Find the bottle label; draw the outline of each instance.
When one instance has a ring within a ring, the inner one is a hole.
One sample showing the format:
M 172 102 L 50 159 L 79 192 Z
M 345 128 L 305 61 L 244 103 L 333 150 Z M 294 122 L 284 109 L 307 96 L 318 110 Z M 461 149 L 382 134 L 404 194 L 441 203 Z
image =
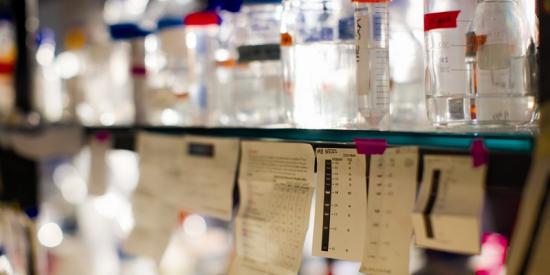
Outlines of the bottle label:
M 427 32 L 431 30 L 438 29 L 448 29 L 457 27 L 457 19 L 461 11 L 459 10 L 457 11 L 453 11 L 433 13 L 429 13 L 424 15 L 424 31 Z
M 263 61 L 276 60 L 280 60 L 280 45 L 275 43 L 274 44 L 252 45 L 247 45 L 238 47 L 238 52 L 239 56 L 238 61 L 240 63 L 255 61 Z

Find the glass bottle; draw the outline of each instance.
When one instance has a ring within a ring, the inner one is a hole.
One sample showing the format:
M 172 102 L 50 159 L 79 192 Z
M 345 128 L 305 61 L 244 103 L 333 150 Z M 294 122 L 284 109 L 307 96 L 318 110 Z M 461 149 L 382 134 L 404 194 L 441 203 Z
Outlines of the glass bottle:
M 464 124 L 470 122 L 467 92 L 466 68 L 465 57 L 466 34 L 473 19 L 477 0 L 424 0 L 424 20 L 425 42 L 427 58 L 426 79 L 426 102 L 429 118 L 434 125 L 441 126 Z
M 15 93 L 14 80 L 15 58 L 16 53 L 15 38 L 15 28 L 11 16 L 4 11 L 0 10 L 0 122 L 7 122 L 15 107 Z
M 170 1 L 155 1 L 148 10 L 146 17 L 152 20 L 156 20 L 156 30 L 155 34 L 147 37 L 145 41 L 147 75 L 148 93 L 148 106 L 147 123 L 154 125 L 184 125 L 186 113 L 178 112 L 178 105 L 186 103 L 185 95 L 188 91 L 188 82 L 187 75 L 189 64 L 187 58 L 186 33 L 183 20 L 184 16 L 196 9 L 196 3 L 189 1 L 168 0 Z
M 354 9 L 350 0 L 285 0 L 284 5 L 281 34 L 284 88 L 289 98 L 288 102 L 293 123 L 299 128 L 336 128 L 349 127 L 355 120 L 357 116 L 357 96 L 355 78 L 356 61 L 355 56 L 354 21 Z
M 466 96 L 469 100 L 469 114 L 465 114 L 474 125 L 501 126 L 514 126 L 532 123 L 536 107 L 535 91 L 531 81 L 533 66 L 536 70 L 536 60 L 534 56 L 534 43 L 530 36 L 530 29 L 524 14 L 519 4 L 513 0 L 484 0 L 478 4 L 474 19 L 470 29 L 466 35 L 467 41 L 466 61 L 467 67 L 468 92 Z
M 282 72 L 280 50 L 280 27 L 282 6 L 279 0 L 245 0 L 240 12 L 236 14 L 236 27 L 239 31 L 234 33 L 234 37 L 237 56 L 237 62 L 232 71 L 232 92 L 226 95 L 230 104 L 234 125 L 239 126 L 255 126 L 272 125 L 282 122 L 284 113 L 282 95 Z

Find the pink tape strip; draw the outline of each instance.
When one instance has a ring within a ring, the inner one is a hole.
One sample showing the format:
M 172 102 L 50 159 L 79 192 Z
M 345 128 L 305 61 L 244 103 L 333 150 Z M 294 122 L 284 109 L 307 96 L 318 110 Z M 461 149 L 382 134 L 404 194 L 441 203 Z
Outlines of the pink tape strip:
M 145 76 L 147 73 L 147 71 L 145 67 L 139 66 L 133 66 L 131 69 L 131 74 L 135 76 Z
M 489 156 L 489 152 L 485 145 L 483 141 L 483 139 L 477 139 L 472 142 L 470 150 L 472 158 L 473 158 L 473 163 L 474 167 L 478 167 L 484 165 L 488 163 Z
M 105 142 L 109 140 L 111 136 L 111 134 L 107 131 L 100 131 L 95 134 L 96 141 L 97 139 L 100 142 Z
M 388 146 L 387 140 L 383 139 L 364 139 L 356 138 L 354 140 L 358 154 L 374 155 L 378 155 L 383 154 Z

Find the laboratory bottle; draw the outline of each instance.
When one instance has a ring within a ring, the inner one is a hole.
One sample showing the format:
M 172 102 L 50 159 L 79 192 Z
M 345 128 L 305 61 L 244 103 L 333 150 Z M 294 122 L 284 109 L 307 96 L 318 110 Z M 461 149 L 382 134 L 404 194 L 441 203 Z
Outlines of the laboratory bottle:
M 36 68 L 34 72 L 34 79 L 35 91 L 33 95 L 33 105 L 35 109 L 40 115 L 40 119 L 49 123 L 56 123 L 64 121 L 66 114 L 63 107 L 68 106 L 67 98 L 63 93 L 61 76 L 67 70 L 66 66 L 59 66 L 54 54 L 56 47 L 55 34 L 53 30 L 47 28 L 43 28 L 37 32 L 36 37 Z
M 5 252 L 5 249 L 3 245 L 0 245 L 0 275 L 13 275 L 15 274 L 12 266 Z
M 281 52 L 283 64 L 283 87 L 288 98 L 287 103 L 290 107 L 290 115 L 295 126 L 299 128 L 343 128 L 352 127 L 357 117 L 356 62 L 354 31 L 354 10 L 352 2 L 348 0 L 285 0 L 284 5 L 281 28 Z
M 232 83 L 230 93 L 220 93 L 229 104 L 224 106 L 229 107 L 226 112 L 231 118 L 229 123 L 233 126 L 269 126 L 283 122 L 284 115 L 281 60 L 280 47 L 280 31 L 282 7 L 281 2 L 277 0 L 244 0 L 240 12 L 235 14 L 234 22 L 236 30 L 231 38 L 235 47 L 236 62 L 231 71 L 231 79 Z
M 184 94 L 180 95 L 185 101 L 178 105 L 178 112 L 183 113 L 185 118 L 184 124 L 189 125 L 202 126 L 207 124 L 212 107 L 211 103 L 213 95 L 213 91 L 216 83 L 215 78 L 215 53 L 219 46 L 219 26 L 221 22 L 220 16 L 216 12 L 210 11 L 203 11 L 189 14 L 184 19 L 187 54 L 188 69 L 187 74 L 187 90 Z
M 109 0 L 105 2 L 103 13 L 104 20 L 108 26 L 114 46 L 127 51 L 123 56 L 128 58 L 127 70 L 129 77 L 125 75 L 118 80 L 127 79 L 132 94 L 129 101 L 133 101 L 134 108 L 133 113 L 133 124 L 147 124 L 148 111 L 147 96 L 147 70 L 145 66 L 145 37 L 151 33 L 154 24 L 145 19 L 145 14 L 147 10 L 148 0 Z M 103 118 L 101 124 L 113 124 L 117 121 L 109 115 L 101 114 Z
M 183 107 L 177 105 L 185 105 L 186 99 L 188 92 L 188 83 L 187 74 L 189 64 L 187 58 L 186 33 L 184 26 L 184 16 L 198 9 L 197 5 L 192 1 L 188 1 L 168 0 L 170 1 L 156 1 L 154 5 L 147 11 L 153 10 L 146 15 L 150 18 L 156 18 L 156 30 L 154 34 L 146 38 L 145 48 L 147 61 L 147 82 L 150 89 L 148 102 L 149 106 L 147 122 L 153 125 L 185 125 L 186 113 L 177 111 Z M 159 13 L 156 15 L 151 15 L 151 13 Z
M 15 28 L 13 24 L 13 20 L 9 14 L 4 11 L 0 11 L 0 122 L 7 123 L 15 108 L 15 98 L 14 75 L 16 50 L 15 39 Z
M 388 5 L 391 0 L 355 0 L 355 31 L 356 53 L 356 79 L 358 96 L 357 101 L 358 110 L 367 127 L 372 128 L 381 128 L 381 124 L 389 120 L 390 110 L 390 83 L 389 50 L 389 18 Z
M 406 130 L 417 129 L 430 126 L 426 114 L 425 103 L 424 80 L 423 15 L 423 3 L 420 1 L 398 0 L 393 0 L 390 4 L 389 11 L 390 15 L 389 27 L 391 36 L 389 38 L 389 51 L 391 88 L 390 97 L 390 129 L 401 130 Z
M 424 25 L 426 56 L 426 78 L 425 82 L 426 102 L 429 120 L 436 126 L 444 126 L 466 124 L 470 122 L 469 101 L 467 84 L 466 48 L 466 34 L 474 16 L 477 0 L 424 0 Z
M 473 22 L 466 36 L 467 43 L 465 60 L 467 72 L 468 89 L 463 101 L 465 105 L 465 116 L 471 124 L 489 127 L 499 127 L 528 125 L 533 121 L 536 109 L 536 85 L 532 85 L 532 71 L 536 71 L 536 47 L 530 34 L 530 30 L 526 16 L 519 3 L 513 0 L 485 0 L 478 3 Z

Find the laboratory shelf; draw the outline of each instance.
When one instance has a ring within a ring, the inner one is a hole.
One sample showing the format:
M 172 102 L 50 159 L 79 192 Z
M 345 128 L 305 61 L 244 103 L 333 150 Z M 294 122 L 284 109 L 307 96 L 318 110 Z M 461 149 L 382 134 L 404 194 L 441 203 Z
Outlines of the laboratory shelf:
M 132 138 L 139 131 L 146 131 L 167 134 L 187 134 L 226 137 L 236 137 L 244 139 L 266 139 L 309 142 L 315 144 L 323 143 L 336 144 L 352 144 L 355 138 L 385 139 L 390 146 L 418 146 L 422 148 L 444 149 L 464 151 L 470 148 L 472 141 L 479 139 L 483 139 L 485 145 L 489 151 L 513 153 L 530 154 L 533 149 L 536 134 L 528 131 L 518 132 L 477 132 L 461 133 L 440 131 L 426 132 L 383 131 L 365 130 L 326 130 L 279 128 L 212 128 L 190 127 L 86 127 L 87 134 L 102 131 L 107 131 L 114 135 L 116 139 Z

